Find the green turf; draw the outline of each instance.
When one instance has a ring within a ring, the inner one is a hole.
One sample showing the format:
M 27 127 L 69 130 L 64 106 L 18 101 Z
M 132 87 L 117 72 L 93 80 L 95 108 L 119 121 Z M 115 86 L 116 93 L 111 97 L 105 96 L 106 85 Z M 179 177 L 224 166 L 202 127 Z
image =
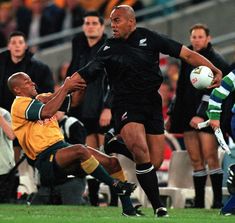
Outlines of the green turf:
M 121 210 L 120 208 L 106 207 L 87 207 L 65 206 L 37 206 L 15 205 L 0 205 L 0 223 L 59 223 L 72 223 L 76 222 L 85 223 L 146 223 L 154 222 L 173 223 L 235 223 L 235 216 L 227 216 L 227 217 L 218 215 L 218 210 L 180 209 L 175 209 L 169 210 L 170 217 L 162 219 L 157 219 L 153 217 L 152 209 L 142 209 L 146 215 L 145 217 L 141 217 L 129 218 L 120 216 Z

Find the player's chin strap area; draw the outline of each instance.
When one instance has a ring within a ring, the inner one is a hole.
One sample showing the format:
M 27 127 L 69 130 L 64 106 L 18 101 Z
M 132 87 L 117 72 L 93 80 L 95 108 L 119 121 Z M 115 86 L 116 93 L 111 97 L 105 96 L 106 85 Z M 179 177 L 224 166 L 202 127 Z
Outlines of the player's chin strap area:
M 230 156 L 232 156 L 232 154 L 229 147 L 225 141 L 221 130 L 220 128 L 215 128 L 214 131 L 214 133 L 216 137 L 219 144 L 224 151 Z M 201 129 L 209 126 L 209 120 L 199 123 L 198 124 L 198 129 Z

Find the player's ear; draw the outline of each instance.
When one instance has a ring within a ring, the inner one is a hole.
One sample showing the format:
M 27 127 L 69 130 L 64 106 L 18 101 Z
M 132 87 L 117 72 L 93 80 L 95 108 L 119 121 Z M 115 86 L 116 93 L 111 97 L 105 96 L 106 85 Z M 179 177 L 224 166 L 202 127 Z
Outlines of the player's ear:
M 14 86 L 12 90 L 13 90 L 13 91 L 17 96 L 20 92 L 20 88 L 16 86 Z

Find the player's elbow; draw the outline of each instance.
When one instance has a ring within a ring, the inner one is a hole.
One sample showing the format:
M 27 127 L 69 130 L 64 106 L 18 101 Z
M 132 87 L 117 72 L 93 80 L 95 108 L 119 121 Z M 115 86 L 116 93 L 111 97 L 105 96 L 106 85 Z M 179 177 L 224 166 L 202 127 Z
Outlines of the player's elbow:
M 180 54 L 180 58 L 184 60 L 185 61 L 190 61 L 190 59 L 195 52 L 191 50 L 187 47 L 186 46 L 182 46 L 182 48 Z
M 40 115 L 40 119 L 44 120 L 43 119 L 51 118 L 55 113 L 54 111 L 47 109 L 45 109 L 43 108 Z

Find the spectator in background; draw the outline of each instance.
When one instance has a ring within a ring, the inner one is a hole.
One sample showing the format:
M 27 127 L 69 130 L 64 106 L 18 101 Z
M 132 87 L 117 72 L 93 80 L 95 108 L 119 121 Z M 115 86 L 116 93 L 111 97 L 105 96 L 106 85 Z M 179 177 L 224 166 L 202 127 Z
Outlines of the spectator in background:
M 7 44 L 7 39 L 11 32 L 15 31 L 16 27 L 16 22 L 13 17 L 12 8 L 11 2 L 3 2 L 1 3 L 0 4 L 0 36 L 1 40 L 0 47 L 5 47 Z
M 162 98 L 162 109 L 163 117 L 164 121 L 167 120 L 168 116 L 167 114 L 169 105 L 170 105 L 172 98 L 173 94 L 172 93 L 171 86 L 169 82 L 169 81 L 165 80 L 167 81 L 163 81 L 163 84 L 162 82 L 160 89 L 159 87 L 159 92 Z
M 88 0 L 90 1 L 84 0 L 76 0 L 80 3 L 78 4 L 87 11 L 99 11 L 99 9 L 103 6 L 101 5 L 106 4 L 107 0 Z
M 179 78 L 179 72 L 180 66 L 178 61 L 176 60 L 170 60 L 167 65 L 165 75 L 165 77 L 169 82 L 172 92 L 172 96 L 174 95 L 176 90 L 178 78 Z
M 62 30 L 67 29 L 78 27 L 82 25 L 83 23 L 83 17 L 85 12 L 83 8 L 78 4 L 78 1 L 72 0 L 65 0 L 64 16 L 62 26 Z
M 12 103 L 15 97 L 9 90 L 7 86 L 7 81 L 8 77 L 12 74 L 20 71 L 27 72 L 32 79 L 36 84 L 38 92 L 54 92 L 54 82 L 51 70 L 48 66 L 40 61 L 33 58 L 33 54 L 29 52 L 24 33 L 18 31 L 14 31 L 16 32 L 11 33 L 8 40 L 8 50 L 4 51 L 5 52 L 0 53 L 0 71 L 1 75 L 0 84 L 0 106 L 4 108 L 9 111 L 10 111 Z
M 197 127 L 198 122 L 202 122 L 207 119 L 206 110 L 211 90 L 210 89 L 198 90 L 193 87 L 190 81 L 190 73 L 194 67 L 182 61 L 180 74 L 177 86 L 175 106 L 172 112 L 171 119 L 171 127 L 170 132 L 177 133 L 183 133 L 184 141 L 186 148 L 188 152 L 194 169 L 193 174 L 195 193 L 195 202 L 194 206 L 197 208 L 204 208 L 205 204 L 205 187 L 208 173 L 209 174 L 212 184 L 214 198 L 212 208 L 220 208 L 222 205 L 222 185 L 223 173 L 219 163 L 217 150 L 218 146 L 213 130 L 209 127 L 201 130 L 195 130 L 194 127 Z M 190 41 L 192 45 L 189 48 L 201 54 L 209 60 L 225 74 L 227 73 L 229 68 L 227 63 L 225 61 L 213 48 L 210 42 L 211 38 L 209 29 L 206 25 L 200 24 L 195 24 L 190 29 Z M 209 170 L 206 170 L 206 163 L 208 164 Z
M 9 203 L 12 197 L 13 192 L 15 196 L 14 198 L 16 198 L 16 191 L 13 191 L 15 184 L 15 174 L 9 175 L 8 174 L 15 165 L 14 156 L 13 144 L 11 141 L 15 139 L 15 135 L 11 127 L 11 118 L 10 113 L 6 110 L 0 107 L 0 203 Z
M 31 16 L 31 12 L 29 8 L 25 7 L 24 2 L 23 0 L 13 0 L 11 1 L 12 5 L 12 12 L 15 18 L 17 26 L 16 30 L 18 30 L 20 26 L 21 27 L 28 23 L 29 20 L 30 22 Z
M 54 32 L 53 21 L 52 17 L 47 13 L 45 13 L 44 8 L 45 8 L 43 0 L 32 0 L 32 4 L 30 9 L 30 13 L 29 20 L 26 21 L 24 18 L 19 18 L 18 25 L 18 30 L 24 33 L 27 39 L 27 40 L 31 41 L 36 39 L 53 33 Z M 41 44 L 39 47 L 41 48 L 46 47 L 49 45 L 47 44 Z M 36 46 L 32 48 L 34 52 L 38 49 L 38 46 Z
M 109 129 L 109 125 L 111 120 L 111 111 L 109 107 L 105 107 L 104 102 L 104 97 L 108 89 L 106 74 L 103 69 L 99 78 L 95 81 L 88 85 L 84 96 L 83 101 L 80 105 L 75 108 L 71 109 L 70 115 L 75 117 L 79 119 L 83 122 L 87 132 L 86 144 L 94 148 L 99 148 L 104 142 L 104 133 Z M 69 68 L 67 73 L 70 74 L 74 73 L 77 69 L 81 68 L 94 58 L 98 50 L 104 43 L 106 36 L 104 33 L 104 20 L 97 12 L 93 11 L 91 12 L 87 12 L 84 16 L 83 32 L 79 34 L 73 39 L 72 46 L 72 60 Z M 98 198 L 99 182 L 95 179 L 89 179 L 88 182 L 89 192 L 89 196 L 91 204 L 98 207 Z
M 54 32 L 58 32 L 62 31 L 62 27 L 64 16 L 64 10 L 56 5 L 53 0 L 44 0 L 45 7 L 44 10 L 44 14 L 48 17 L 50 17 L 52 21 L 53 31 Z

